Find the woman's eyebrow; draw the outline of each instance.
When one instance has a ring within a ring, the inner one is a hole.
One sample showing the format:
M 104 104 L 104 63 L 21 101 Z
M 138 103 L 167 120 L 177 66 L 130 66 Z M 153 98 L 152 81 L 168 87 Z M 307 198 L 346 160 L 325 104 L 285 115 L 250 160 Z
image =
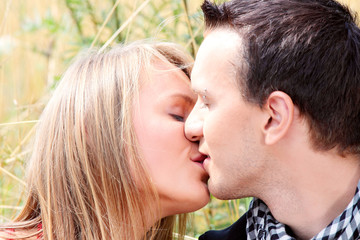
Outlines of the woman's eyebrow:
M 195 103 L 195 100 L 189 96 L 185 94 L 179 93 L 174 93 L 176 94 L 172 94 L 171 97 L 182 98 L 184 100 L 185 100 L 186 103 L 193 104 Z

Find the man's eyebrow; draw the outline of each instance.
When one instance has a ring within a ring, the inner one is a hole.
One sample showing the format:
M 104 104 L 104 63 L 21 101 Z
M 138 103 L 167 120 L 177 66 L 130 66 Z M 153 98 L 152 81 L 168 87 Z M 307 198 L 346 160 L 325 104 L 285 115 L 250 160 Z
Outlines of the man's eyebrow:
M 195 88 L 193 88 L 193 92 L 196 94 L 205 96 L 208 95 L 208 92 L 206 88 L 202 89 L 202 90 Z
M 201 96 L 204 100 L 209 97 L 209 91 L 205 88 L 200 90 L 200 89 L 193 88 L 194 93 L 199 96 Z

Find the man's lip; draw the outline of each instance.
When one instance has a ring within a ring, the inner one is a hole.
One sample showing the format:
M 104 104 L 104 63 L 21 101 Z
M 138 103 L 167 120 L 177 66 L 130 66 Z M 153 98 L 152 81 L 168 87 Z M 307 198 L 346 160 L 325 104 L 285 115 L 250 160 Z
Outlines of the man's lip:
M 206 157 L 202 163 L 202 165 L 206 172 L 208 172 L 208 170 L 206 166 L 208 165 L 211 158 L 209 157 L 211 156 L 206 155 Z

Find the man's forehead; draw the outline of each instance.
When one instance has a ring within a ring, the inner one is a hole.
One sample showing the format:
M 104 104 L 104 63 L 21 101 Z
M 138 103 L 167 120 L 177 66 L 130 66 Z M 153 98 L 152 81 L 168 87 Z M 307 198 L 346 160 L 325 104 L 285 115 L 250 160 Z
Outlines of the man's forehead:
M 202 68 L 204 64 L 213 64 L 217 65 L 225 62 L 235 66 L 236 59 L 240 49 L 243 44 L 242 39 L 237 32 L 224 28 L 220 28 L 209 31 L 200 47 L 196 57 L 194 68 L 195 68 L 195 75 L 197 68 Z
M 215 29 L 207 33 L 205 38 L 199 49 L 191 76 L 192 82 L 192 87 L 195 92 L 203 93 L 210 79 L 226 77 L 234 78 L 239 61 L 238 54 L 242 41 L 240 36 L 234 31 L 227 29 Z

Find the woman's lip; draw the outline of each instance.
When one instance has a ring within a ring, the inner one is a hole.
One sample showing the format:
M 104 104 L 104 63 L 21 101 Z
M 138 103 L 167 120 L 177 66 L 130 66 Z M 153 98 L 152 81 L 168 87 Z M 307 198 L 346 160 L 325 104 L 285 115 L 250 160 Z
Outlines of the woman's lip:
M 196 164 L 205 170 L 203 165 L 203 161 L 194 161 L 195 165 Z
M 195 158 L 190 159 L 196 164 L 202 168 L 206 173 L 207 176 L 207 172 L 204 166 L 204 162 L 208 159 L 209 159 L 209 156 L 207 155 L 202 154 L 198 156 Z
M 208 156 L 203 154 L 200 154 L 195 157 L 190 159 L 194 162 L 198 162 L 202 163 Z
M 204 157 L 200 160 L 196 161 L 192 161 L 201 167 L 208 173 L 206 165 L 208 165 L 209 161 L 210 161 L 210 157 L 206 155 L 204 155 Z
M 207 159 L 208 158 L 204 159 L 203 161 L 194 161 L 195 164 L 199 166 L 202 170 L 201 179 L 201 181 L 207 184 L 208 178 L 209 180 L 209 175 L 207 170 L 206 169 L 204 165 L 205 161 L 209 161 L 205 159 Z

